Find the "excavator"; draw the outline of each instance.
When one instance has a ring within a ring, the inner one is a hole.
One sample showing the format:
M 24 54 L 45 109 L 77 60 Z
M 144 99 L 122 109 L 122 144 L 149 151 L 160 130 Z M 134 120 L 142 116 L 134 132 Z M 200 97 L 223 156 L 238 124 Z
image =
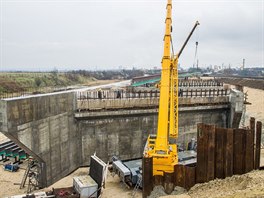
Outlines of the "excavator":
M 195 24 L 190 33 L 179 52 L 174 55 L 172 44 L 172 38 L 171 34 L 172 30 L 172 0 L 167 0 L 167 10 L 165 23 L 164 50 L 162 61 L 162 68 L 160 86 L 159 112 L 158 115 L 158 126 L 156 135 L 151 134 L 148 138 L 144 150 L 143 154 L 145 158 L 152 157 L 153 159 L 153 176 L 159 175 L 163 176 L 165 172 L 170 173 L 174 172 L 174 167 L 178 162 L 178 154 L 177 147 L 176 143 L 171 143 L 170 143 L 172 139 L 176 140 L 178 136 L 178 120 L 179 116 L 178 111 L 178 60 L 182 52 L 199 23 L 198 20 Z

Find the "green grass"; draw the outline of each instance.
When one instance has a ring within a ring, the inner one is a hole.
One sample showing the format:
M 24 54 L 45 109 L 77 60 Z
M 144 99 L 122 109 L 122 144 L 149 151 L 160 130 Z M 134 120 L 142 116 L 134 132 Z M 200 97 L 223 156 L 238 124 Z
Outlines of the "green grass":
M 4 92 L 12 93 L 21 91 L 26 90 L 29 88 L 37 88 L 52 87 L 56 86 L 57 87 L 61 87 L 75 85 L 79 85 L 87 83 L 96 80 L 96 79 L 89 77 L 85 77 L 79 74 L 57 73 L 53 72 L 49 73 L 34 73 L 28 72 L 30 73 L 0 73 L 0 94 Z

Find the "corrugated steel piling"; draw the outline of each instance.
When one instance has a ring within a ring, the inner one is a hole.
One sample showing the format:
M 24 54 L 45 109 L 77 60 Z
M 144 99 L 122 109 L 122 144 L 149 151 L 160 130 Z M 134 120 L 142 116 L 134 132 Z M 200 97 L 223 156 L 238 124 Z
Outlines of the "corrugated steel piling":
M 255 169 L 259 169 L 260 167 L 260 157 L 261 141 L 261 137 L 262 127 L 262 123 L 258 121 L 256 124 L 256 141 L 255 156 Z
M 145 198 L 150 194 L 153 189 L 153 158 L 151 157 L 144 157 L 143 160 L 143 165 L 142 163 L 143 171 L 143 198 Z
M 180 164 L 175 165 L 173 174 L 169 173 L 164 173 L 164 176 L 154 176 L 152 184 L 150 179 L 152 174 L 152 159 L 148 158 L 144 158 L 143 168 L 148 169 L 144 177 L 147 181 L 143 185 L 143 197 L 148 196 L 151 192 L 153 187 L 159 185 L 163 185 L 167 194 L 173 191 L 174 186 L 179 186 L 188 190 L 197 183 L 207 182 L 216 178 L 220 178 L 223 179 L 231 176 L 235 174 L 243 174 L 252 171 L 254 168 L 259 170 L 260 162 L 260 150 L 261 142 L 262 122 L 256 122 L 256 137 L 255 134 L 255 118 L 250 118 L 250 127 L 242 129 L 224 128 L 219 128 L 214 125 L 209 125 L 201 123 L 197 125 L 197 161 L 196 166 L 188 166 Z M 255 153 L 254 150 L 254 142 L 256 142 L 255 147 Z
M 164 173 L 164 188 L 166 193 L 169 194 L 174 190 L 174 173 Z

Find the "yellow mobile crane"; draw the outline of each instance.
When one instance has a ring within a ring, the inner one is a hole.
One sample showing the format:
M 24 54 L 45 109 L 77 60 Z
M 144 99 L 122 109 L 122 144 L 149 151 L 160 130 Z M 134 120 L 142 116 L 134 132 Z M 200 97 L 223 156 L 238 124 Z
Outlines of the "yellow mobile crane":
M 178 136 L 178 60 L 183 50 L 190 38 L 195 29 L 199 24 L 198 20 L 194 26 L 188 37 L 180 50 L 177 55 L 171 54 L 171 49 L 172 37 L 171 39 L 172 21 L 171 15 L 172 7 L 172 0 L 168 0 L 167 5 L 167 11 L 165 24 L 166 24 L 165 30 L 164 45 L 164 52 L 162 60 L 162 67 L 160 89 L 159 111 L 158 118 L 158 126 L 157 135 L 149 135 L 144 151 L 144 157 L 153 157 L 153 175 L 162 175 L 166 172 L 170 173 L 174 172 L 174 167 L 178 162 L 177 148 L 176 144 L 169 144 L 169 138 L 174 138 L 175 140 Z

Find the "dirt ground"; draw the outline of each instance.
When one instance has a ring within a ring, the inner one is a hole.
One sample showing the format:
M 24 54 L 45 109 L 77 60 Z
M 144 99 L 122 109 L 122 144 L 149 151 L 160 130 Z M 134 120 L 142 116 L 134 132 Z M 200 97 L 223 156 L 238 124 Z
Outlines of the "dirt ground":
M 102 190 L 102 198 L 106 198 L 127 197 L 131 197 L 133 190 L 134 189 L 130 189 L 121 182 L 119 178 L 116 174 L 113 178 L 109 171 L 108 173 L 107 178 L 106 188 Z M 74 172 L 70 175 L 57 182 L 51 186 L 47 188 L 47 189 L 63 187 L 67 187 L 72 186 L 73 178 L 74 176 L 78 176 L 88 174 L 88 169 L 87 167 L 85 168 L 80 168 Z M 139 189 L 136 194 L 135 198 L 142 197 L 141 191 Z
M 264 170 L 260 171 L 253 171 L 249 173 L 242 175 L 235 175 L 222 180 L 218 179 L 208 182 L 209 183 L 197 184 L 191 188 L 188 193 L 177 195 L 162 196 L 162 198 L 219 198 L 254 198 L 259 198 L 264 197 Z
M 221 180 L 216 180 L 203 184 L 198 184 L 193 187 L 187 194 L 166 196 L 167 198 L 172 197 L 178 198 L 201 197 L 237 197 L 264 197 L 264 171 L 253 171 L 253 172 L 240 176 L 235 176 Z M 26 192 L 26 188 L 22 189 L 19 189 L 19 185 L 13 185 L 21 182 L 25 170 L 21 169 L 15 173 L 8 172 L 3 170 L 3 168 L 0 168 L 0 185 L 1 189 L 0 193 L 0 197 L 4 197 L 18 194 L 22 194 Z M 264 104 L 264 91 L 254 89 L 250 88 L 243 89 L 248 92 L 248 101 L 253 104 L 247 106 L 246 115 L 246 127 L 248 124 L 248 119 L 252 116 L 264 124 L 264 112 L 263 108 Z M 102 198 L 127 197 L 131 197 L 132 189 L 129 189 L 121 184 L 118 177 L 116 176 L 113 178 L 109 173 L 108 176 L 105 190 L 103 190 Z M 48 188 L 49 190 L 53 187 L 65 187 L 72 186 L 72 177 L 80 175 L 87 174 L 89 168 L 79 168 L 75 172 L 59 181 Z M 262 149 L 261 165 L 264 166 L 264 150 Z M 141 197 L 142 195 L 140 190 L 138 190 L 135 197 Z M 1 133 L 0 135 L 0 142 L 6 139 Z M 264 132 L 262 136 L 264 136 Z
M 16 172 L 12 172 L 6 171 L 2 168 L 3 162 L 1 162 L 0 173 L 0 188 L 1 186 L 0 196 L 1 198 L 3 197 L 20 194 L 24 194 L 25 193 L 27 189 L 26 188 L 22 189 L 19 189 L 19 186 L 21 182 L 25 171 L 26 165 L 26 163 L 24 163 L 22 168 L 21 168 Z
M 1 166 L 0 171 L 0 185 L 1 189 L 0 193 L 0 197 L 6 197 L 14 195 L 25 194 L 27 190 L 27 186 L 26 185 L 24 189 L 19 189 L 19 185 L 21 182 L 25 169 L 19 169 L 18 172 L 13 173 L 6 171 L 5 172 Z M 106 187 L 102 192 L 102 198 L 131 197 L 132 195 L 133 189 L 130 189 L 126 186 L 121 183 L 118 176 L 116 174 L 113 178 L 109 171 L 108 173 Z M 50 186 L 44 189 L 38 190 L 39 191 L 48 191 L 52 189 L 53 188 L 59 188 L 68 187 L 72 186 L 73 182 L 73 177 L 88 174 L 88 169 L 89 168 L 85 167 L 84 168 L 80 168 L 78 169 L 68 176 L 62 179 Z M 142 197 L 141 189 L 136 192 L 135 198 L 137 198 Z
M 248 102 L 253 103 L 250 105 L 246 105 L 246 120 L 245 118 L 246 123 L 245 123 L 247 127 L 249 125 L 249 121 L 250 117 L 255 117 L 256 119 L 256 121 L 261 121 L 262 123 L 262 135 L 264 132 L 264 94 L 264 90 L 252 89 L 253 88 L 244 87 L 244 92 L 247 92 L 248 96 Z M 264 137 L 264 135 L 261 136 Z

